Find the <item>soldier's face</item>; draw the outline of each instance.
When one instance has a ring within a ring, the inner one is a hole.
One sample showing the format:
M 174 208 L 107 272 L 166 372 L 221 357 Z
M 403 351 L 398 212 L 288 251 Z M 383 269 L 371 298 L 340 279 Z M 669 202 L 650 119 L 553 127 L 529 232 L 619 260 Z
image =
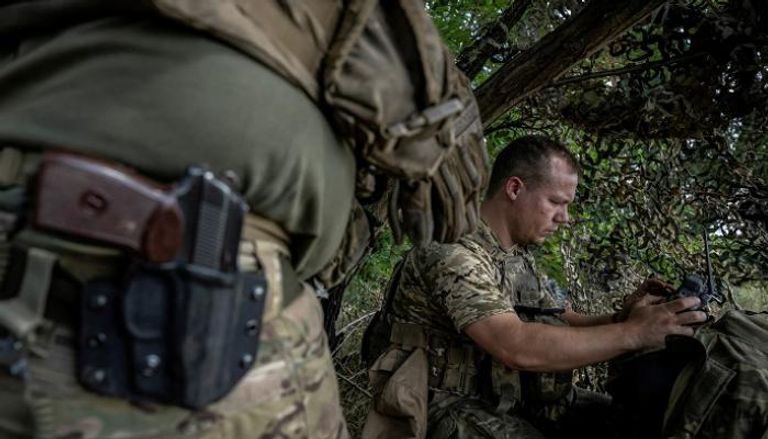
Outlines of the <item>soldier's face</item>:
M 524 184 L 518 193 L 510 217 L 510 228 L 515 242 L 522 245 L 540 244 L 557 231 L 559 227 L 566 224 L 570 221 L 568 209 L 575 197 L 578 180 L 578 174 L 562 159 L 554 156 L 550 161 L 550 172 L 548 177 L 544 177 L 542 181 L 532 187 Z

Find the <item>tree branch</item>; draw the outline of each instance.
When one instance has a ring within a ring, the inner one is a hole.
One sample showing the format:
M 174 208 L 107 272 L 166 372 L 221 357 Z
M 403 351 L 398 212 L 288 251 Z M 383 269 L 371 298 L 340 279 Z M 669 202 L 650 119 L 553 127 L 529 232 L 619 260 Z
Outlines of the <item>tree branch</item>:
M 655 9 L 664 4 L 666 0 L 592 0 L 583 10 L 552 32 L 543 37 L 539 42 L 504 65 L 477 89 L 476 93 L 482 119 L 486 126 L 527 97 L 536 92 L 557 78 L 572 66 L 595 52 L 639 21 L 651 14 Z
M 699 52 L 698 54 L 669 59 L 644 62 L 621 68 L 610 70 L 596 72 L 563 78 L 562 80 L 551 83 L 544 88 L 557 87 L 572 83 L 580 82 L 603 77 L 623 75 L 623 74 L 647 70 L 655 67 L 672 65 L 690 62 L 700 58 L 705 55 Z
M 515 0 L 510 7 L 503 11 L 499 19 L 483 29 L 480 36 L 470 45 L 463 49 L 456 59 L 456 63 L 460 70 L 464 72 L 470 80 L 474 79 L 481 71 L 488 59 L 502 46 L 508 41 L 509 29 L 519 22 L 532 3 L 532 0 Z
M 523 129 L 533 131 L 545 132 L 550 129 L 554 128 L 558 125 L 553 123 L 541 126 L 538 126 L 530 124 L 526 124 L 519 120 L 512 120 L 505 122 L 499 123 L 489 126 L 484 129 L 485 134 L 489 135 L 498 131 L 506 130 L 511 129 Z
M 336 375 L 343 380 L 349 384 L 364 395 L 369 399 L 372 399 L 372 394 L 361 386 L 353 381 L 353 380 L 341 373 L 337 373 Z

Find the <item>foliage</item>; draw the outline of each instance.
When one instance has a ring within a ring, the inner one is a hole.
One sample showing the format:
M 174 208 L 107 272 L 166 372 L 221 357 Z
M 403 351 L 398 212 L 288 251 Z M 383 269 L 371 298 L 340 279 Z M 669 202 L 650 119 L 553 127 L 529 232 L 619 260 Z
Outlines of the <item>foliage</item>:
M 764 2 L 734 1 L 700 2 L 672 2 L 613 42 L 607 48 L 575 66 L 565 77 L 526 101 L 488 131 L 492 137 L 508 138 L 533 131 L 547 133 L 567 142 L 581 159 L 585 174 L 573 215 L 577 219 L 569 231 L 541 251 L 547 267 L 557 279 L 564 270 L 568 286 L 585 307 L 609 292 L 630 288 L 630 283 L 620 281 L 654 274 L 672 280 L 703 268 L 701 233 L 706 230 L 713 241 L 714 268 L 726 285 L 768 281 L 768 208 L 768 143 L 764 131 L 768 93 L 768 65 L 764 55 L 768 48 L 767 15 Z
M 544 133 L 564 141 L 578 156 L 585 172 L 572 212 L 573 224 L 537 251 L 537 262 L 547 275 L 569 291 L 575 308 L 594 313 L 608 311 L 645 276 L 654 275 L 676 283 L 688 272 L 704 271 L 702 232 L 708 233 L 718 285 L 732 299 L 729 305 L 768 311 L 768 138 L 764 128 L 768 119 L 768 4 L 761 0 L 671 1 L 593 55 L 582 60 L 545 89 L 530 96 L 485 130 L 491 157 L 513 138 L 530 133 Z M 491 37 L 492 52 L 472 82 L 478 87 L 503 64 L 511 61 L 570 17 L 582 11 L 589 0 L 487 0 L 459 1 L 429 0 L 426 5 L 444 37 L 461 62 L 474 55 L 470 53 L 510 7 L 525 7 L 520 19 L 502 25 L 504 38 Z M 407 246 L 394 246 L 388 233 L 378 236 L 375 250 L 350 286 L 338 326 L 346 337 L 335 354 L 351 430 L 358 432 L 367 409 L 366 376 L 357 356 L 360 335 L 371 312 L 378 307 L 391 268 Z M 593 370 L 578 373 L 582 381 L 599 388 Z
M 348 426 L 354 437 L 358 437 L 364 422 L 370 400 L 367 390 L 367 373 L 359 355 L 363 330 L 367 325 L 374 312 L 380 308 L 388 279 L 393 267 L 410 246 L 408 243 L 396 244 L 388 231 L 383 231 L 374 242 L 374 250 L 349 285 L 337 325 L 337 332 L 341 339 L 333 352 L 337 374 L 340 378 L 340 390 Z

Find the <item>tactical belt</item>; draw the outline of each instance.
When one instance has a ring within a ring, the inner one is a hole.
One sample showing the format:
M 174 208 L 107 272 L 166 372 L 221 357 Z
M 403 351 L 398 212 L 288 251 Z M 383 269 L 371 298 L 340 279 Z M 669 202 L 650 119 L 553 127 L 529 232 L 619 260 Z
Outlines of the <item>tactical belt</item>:
M 413 348 L 422 348 L 427 352 L 430 369 L 428 376 L 430 390 L 447 392 L 463 396 L 476 395 L 480 393 L 479 379 L 482 371 L 478 368 L 485 354 L 469 342 L 462 342 L 446 334 L 428 330 L 419 324 L 394 322 L 391 329 L 390 342 L 401 345 L 406 349 Z
M 457 335 L 426 328 L 420 324 L 393 322 L 390 337 L 390 343 L 398 344 L 405 349 L 422 348 L 427 352 L 429 367 L 429 386 L 433 395 L 440 392 L 463 397 L 477 397 L 495 402 L 497 413 L 505 413 L 521 408 L 532 411 L 559 404 L 572 394 L 571 373 L 560 373 L 522 372 L 510 369 L 484 352 L 469 340 L 463 341 Z M 545 309 L 537 317 L 557 315 L 560 311 Z M 520 311 L 532 312 L 537 308 L 519 308 Z
M 184 179 L 169 187 L 161 187 L 118 165 L 69 154 L 24 155 L 8 147 L 0 152 L 0 184 L 4 184 L 0 209 L 12 217 L 13 221 L 0 221 L 6 251 L 11 244 L 24 250 L 25 261 L 21 276 L 4 276 L 3 287 L 15 289 L 15 297 L 0 302 L 0 328 L 7 332 L 0 342 L 0 364 L 13 369 L 24 365 L 23 351 L 33 351 L 49 320 L 43 318 L 46 302 L 65 291 L 50 285 L 62 271 L 79 282 L 78 366 L 80 382 L 89 390 L 112 396 L 153 400 L 191 408 L 200 408 L 224 396 L 254 364 L 263 319 L 270 319 L 300 293 L 300 285 L 290 265 L 286 234 L 273 222 L 247 213 L 244 201 L 208 170 L 192 167 Z M 25 192 L 23 182 L 38 169 L 31 202 L 4 203 L 11 191 Z

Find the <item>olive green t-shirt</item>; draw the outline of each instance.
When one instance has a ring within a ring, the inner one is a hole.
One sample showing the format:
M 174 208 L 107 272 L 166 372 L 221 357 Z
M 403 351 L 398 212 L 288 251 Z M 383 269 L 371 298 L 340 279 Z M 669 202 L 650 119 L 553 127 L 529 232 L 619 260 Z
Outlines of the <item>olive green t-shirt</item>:
M 352 150 L 337 139 L 324 115 L 306 95 L 254 59 L 220 41 L 150 13 L 116 16 L 93 16 L 73 22 L 71 16 L 56 23 L 56 14 L 41 14 L 42 26 L 31 13 L 14 21 L 14 5 L 0 7 L 0 23 L 11 20 L 17 26 L 12 35 L 0 35 L 0 144 L 37 148 L 63 147 L 120 161 L 158 179 L 169 181 L 179 178 L 190 164 L 203 164 L 218 172 L 232 169 L 241 179 L 241 190 L 253 211 L 277 222 L 290 234 L 293 260 L 302 279 L 318 272 L 340 244 L 351 208 L 354 186 L 355 166 Z

